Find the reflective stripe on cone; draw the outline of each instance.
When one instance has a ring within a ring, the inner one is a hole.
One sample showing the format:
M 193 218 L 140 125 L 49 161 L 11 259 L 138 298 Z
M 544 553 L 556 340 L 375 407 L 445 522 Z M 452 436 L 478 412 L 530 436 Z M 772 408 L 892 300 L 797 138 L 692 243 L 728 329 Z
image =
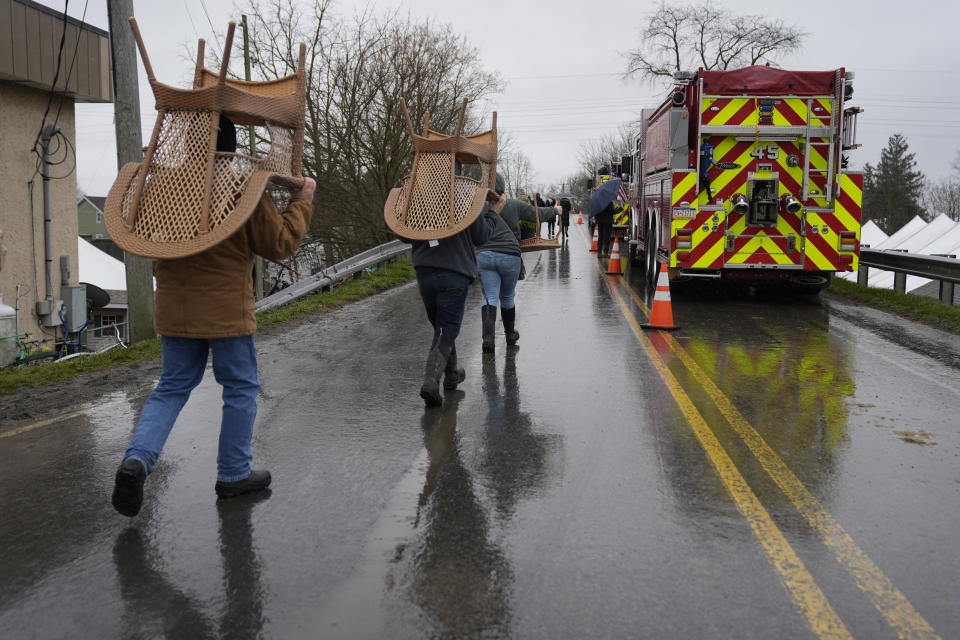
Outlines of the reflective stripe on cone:
M 614 240 L 614 244 L 611 253 L 607 271 L 605 272 L 609 275 L 622 275 L 619 247 L 619 240 L 618 238 Z
M 647 323 L 640 325 L 645 329 L 673 330 L 680 328 L 674 324 L 672 309 L 672 304 L 670 296 L 669 279 L 665 265 L 659 264 L 659 273 L 650 316 Z

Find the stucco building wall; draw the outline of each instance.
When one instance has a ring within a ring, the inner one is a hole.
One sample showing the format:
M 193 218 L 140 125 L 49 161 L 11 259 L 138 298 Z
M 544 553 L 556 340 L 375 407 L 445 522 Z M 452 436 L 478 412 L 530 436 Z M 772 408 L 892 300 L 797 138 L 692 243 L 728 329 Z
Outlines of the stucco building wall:
M 41 328 L 36 311 L 36 302 L 46 297 L 45 270 L 43 180 L 37 168 L 38 157 L 33 151 L 49 97 L 48 93 L 9 81 L 0 81 L 0 222 L 6 254 L 0 273 L 0 293 L 5 304 L 19 309 L 19 333 L 31 333 L 30 339 L 39 339 L 52 343 L 58 334 L 51 328 Z M 64 163 L 51 167 L 49 181 L 51 223 L 51 293 L 54 299 L 61 299 L 60 255 L 70 256 L 70 284 L 77 284 L 77 209 L 75 163 L 72 151 L 61 146 L 60 152 L 54 159 L 64 159 Z M 52 103 L 47 119 L 51 123 L 60 109 L 58 124 L 66 138 L 75 143 L 74 101 L 67 97 L 59 109 L 59 96 Z M 19 284 L 19 302 L 16 296 Z

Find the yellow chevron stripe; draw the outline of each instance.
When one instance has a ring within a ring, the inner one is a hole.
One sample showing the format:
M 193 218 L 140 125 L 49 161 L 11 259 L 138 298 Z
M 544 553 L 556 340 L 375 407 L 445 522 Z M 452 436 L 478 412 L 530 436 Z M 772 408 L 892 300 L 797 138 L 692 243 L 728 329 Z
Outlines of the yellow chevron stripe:
M 753 238 L 745 244 L 743 248 L 726 261 L 729 264 L 743 264 L 758 251 L 762 248 L 772 257 L 777 264 L 782 265 L 791 265 L 795 262 L 786 254 L 782 253 L 782 251 L 770 237 L 763 235 Z
M 673 206 L 679 206 L 679 203 L 685 194 L 696 188 L 697 177 L 695 172 L 688 172 L 683 178 L 673 189 L 671 200 Z M 697 201 L 688 203 L 696 209 Z
M 835 267 L 831 263 L 811 241 L 805 244 L 805 254 L 808 263 L 812 263 L 818 270 L 831 270 Z M 807 213 L 807 228 L 814 226 L 821 227 L 824 223 L 822 219 L 817 213 Z
M 722 235 L 714 244 L 711 248 L 704 253 L 699 260 L 694 263 L 693 267 L 707 268 L 715 261 L 723 255 L 724 244 L 725 240 Z
M 781 106 L 785 108 L 788 108 L 794 112 L 802 121 L 806 122 L 806 115 L 807 111 L 805 99 L 789 98 L 784 100 L 784 102 Z
M 840 174 L 841 185 L 841 190 L 849 196 L 858 206 L 862 206 L 862 191 L 854 182 L 851 177 L 845 174 Z
M 749 102 L 752 102 L 752 99 L 742 98 L 735 98 L 730 101 L 718 114 L 711 122 L 711 125 L 723 125 L 728 124 L 731 118 L 742 108 Z M 746 125 L 756 124 L 757 120 L 757 115 L 755 110 L 744 122 L 737 124 Z

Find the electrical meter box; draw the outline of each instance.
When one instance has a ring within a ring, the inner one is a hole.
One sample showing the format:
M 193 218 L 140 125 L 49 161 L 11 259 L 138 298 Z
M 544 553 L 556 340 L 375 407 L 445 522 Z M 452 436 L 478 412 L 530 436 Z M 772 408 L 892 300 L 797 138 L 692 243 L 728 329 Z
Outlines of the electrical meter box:
M 69 332 L 76 332 L 83 328 L 87 321 L 87 308 L 86 285 L 73 285 L 71 286 L 63 286 L 61 292 L 63 297 L 64 311 L 64 316 Z

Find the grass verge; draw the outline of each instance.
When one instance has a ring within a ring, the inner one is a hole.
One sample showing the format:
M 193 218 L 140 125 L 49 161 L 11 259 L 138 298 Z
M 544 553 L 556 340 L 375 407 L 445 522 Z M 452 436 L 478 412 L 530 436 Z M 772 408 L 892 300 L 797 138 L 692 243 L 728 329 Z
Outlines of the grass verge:
M 370 272 L 364 272 L 361 277 L 354 277 L 328 292 L 315 294 L 293 302 L 287 305 L 258 314 L 258 326 L 262 328 L 309 314 L 328 312 L 379 292 L 404 284 L 416 276 L 411 263 L 409 259 Z M 87 373 L 159 357 L 161 353 L 160 342 L 157 338 L 132 345 L 126 349 L 115 349 L 102 354 L 78 357 L 60 363 L 56 362 L 19 367 L 8 367 L 0 370 L 0 394 L 10 394 L 23 387 L 33 387 L 63 380 Z
M 828 291 L 840 297 L 862 303 L 869 306 L 894 313 L 947 331 L 960 334 L 960 307 L 946 305 L 935 298 L 901 293 L 893 290 L 864 287 L 840 278 L 833 278 Z

